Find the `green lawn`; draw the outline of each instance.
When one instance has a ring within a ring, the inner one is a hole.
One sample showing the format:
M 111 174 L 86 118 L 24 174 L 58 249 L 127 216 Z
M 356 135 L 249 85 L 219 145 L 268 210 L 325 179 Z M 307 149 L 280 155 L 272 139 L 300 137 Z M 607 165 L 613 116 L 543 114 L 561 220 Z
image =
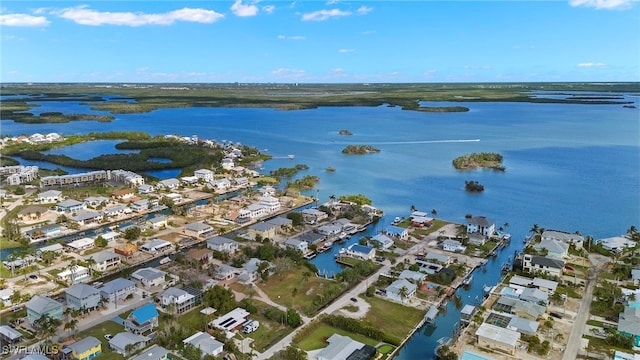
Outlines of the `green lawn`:
M 405 306 L 375 297 L 365 299 L 371 305 L 371 309 L 367 313 L 365 320 L 369 322 L 375 327 L 381 329 L 391 337 L 397 339 L 398 343 L 407 336 L 410 331 L 422 320 L 426 312 L 415 308 Z
M 410 232 L 413 236 L 418 235 L 425 236 L 437 231 L 444 226 L 448 224 L 449 224 L 449 222 L 441 221 L 443 220 L 434 219 L 431 226 L 427 228 L 416 229 Z
M 85 337 L 89 336 L 93 336 L 102 342 L 102 354 L 98 358 L 101 360 L 116 360 L 124 359 L 124 357 L 112 351 L 109 347 L 108 340 L 104 339 L 104 335 L 109 334 L 115 335 L 120 332 L 124 332 L 124 327 L 110 320 L 107 320 L 102 323 L 95 326 L 89 329 L 78 333 L 75 339 L 79 340 Z
M 327 346 L 327 344 L 324 340 L 335 333 L 346 336 L 348 336 L 352 339 L 375 347 L 380 342 L 378 341 L 359 334 L 349 332 L 323 323 L 319 325 L 307 336 L 300 341 L 298 345 L 300 348 L 306 351 L 314 350 L 323 348 Z

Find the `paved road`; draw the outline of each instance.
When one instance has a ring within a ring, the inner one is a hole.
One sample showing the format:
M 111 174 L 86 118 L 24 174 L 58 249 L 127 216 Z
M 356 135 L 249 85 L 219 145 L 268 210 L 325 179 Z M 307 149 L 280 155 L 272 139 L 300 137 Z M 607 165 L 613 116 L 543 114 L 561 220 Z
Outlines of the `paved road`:
M 602 267 L 609 259 L 603 256 L 592 255 L 588 256 L 592 264 L 590 268 L 590 272 L 584 296 L 581 303 L 579 310 L 573 324 L 572 330 L 567 343 L 562 360 L 572 360 L 576 359 L 580 348 L 581 340 L 586 328 L 586 323 L 589 317 L 590 305 L 593 298 L 593 291 L 597 282 L 598 277 L 597 274 Z

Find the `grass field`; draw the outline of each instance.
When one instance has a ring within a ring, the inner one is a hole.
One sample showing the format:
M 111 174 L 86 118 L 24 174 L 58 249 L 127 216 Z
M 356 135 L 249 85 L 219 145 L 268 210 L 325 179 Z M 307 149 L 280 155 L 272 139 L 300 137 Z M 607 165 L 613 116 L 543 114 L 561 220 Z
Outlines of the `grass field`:
M 307 336 L 299 342 L 298 346 L 302 349 L 306 351 L 314 350 L 323 348 L 327 346 L 327 342 L 323 341 L 335 333 L 342 335 L 348 336 L 352 339 L 374 347 L 380 342 L 378 341 L 359 334 L 349 332 L 345 330 L 339 329 L 326 324 L 321 324 Z
M 371 305 L 371 309 L 367 313 L 365 320 L 369 322 L 375 327 L 381 329 L 391 337 L 398 340 L 398 343 L 407 336 L 410 331 L 424 318 L 425 311 L 391 302 L 375 297 L 365 299 Z

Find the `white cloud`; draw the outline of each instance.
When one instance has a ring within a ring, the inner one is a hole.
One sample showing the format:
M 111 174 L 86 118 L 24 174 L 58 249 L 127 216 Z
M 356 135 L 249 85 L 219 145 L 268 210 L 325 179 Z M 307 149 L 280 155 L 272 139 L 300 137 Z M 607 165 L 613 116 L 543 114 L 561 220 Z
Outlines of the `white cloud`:
M 278 35 L 277 38 L 283 40 L 293 40 L 295 41 L 303 40 L 307 39 L 303 36 L 292 36 Z
M 333 5 L 339 3 L 339 0 L 328 0 L 326 3 L 326 5 Z
M 242 4 L 242 0 L 236 0 L 232 6 L 231 5 L 231 10 L 234 14 L 234 15 L 242 17 L 252 16 L 256 16 L 257 15 L 259 10 L 257 6 L 255 5 L 248 5 Z
M 4 15 L 0 15 L 0 25 L 5 26 L 31 27 L 37 27 L 46 26 L 50 23 L 45 17 L 41 16 L 34 16 L 26 14 L 8 14 Z
M 273 5 L 265 5 L 267 6 L 263 6 L 262 9 L 265 13 L 270 14 L 274 12 L 275 8 L 275 6 Z
M 365 6 L 361 6 L 361 7 L 357 9 L 357 13 L 363 15 L 368 13 L 372 11 L 373 9 L 373 8 Z
M 270 73 L 273 75 L 284 78 L 299 78 L 305 76 L 305 72 L 304 70 L 294 69 L 284 68 L 280 68 L 275 70 L 274 70 Z
M 632 8 L 632 4 L 633 0 L 569 0 L 569 4 L 574 7 L 591 7 L 597 9 L 628 9 Z
M 606 64 L 598 62 L 599 63 L 595 63 L 590 62 L 586 63 L 580 63 L 576 65 L 579 67 L 589 68 L 592 67 L 605 67 L 606 65 Z
M 164 13 L 152 14 L 125 12 L 102 12 L 89 9 L 85 4 L 78 7 L 66 8 L 61 11 L 54 13 L 63 18 L 71 20 L 79 24 L 95 26 L 104 25 L 138 26 L 151 25 L 170 25 L 178 21 L 204 23 L 213 23 L 223 18 L 224 15 L 211 10 L 192 8 L 185 8 Z
M 351 15 L 352 13 L 348 11 L 344 11 L 337 9 L 333 9 L 329 10 L 321 10 L 309 13 L 302 14 L 302 21 L 324 21 L 328 19 L 333 18 L 347 16 Z
M 338 52 L 340 53 L 344 53 L 353 52 L 356 50 L 354 49 L 339 49 Z

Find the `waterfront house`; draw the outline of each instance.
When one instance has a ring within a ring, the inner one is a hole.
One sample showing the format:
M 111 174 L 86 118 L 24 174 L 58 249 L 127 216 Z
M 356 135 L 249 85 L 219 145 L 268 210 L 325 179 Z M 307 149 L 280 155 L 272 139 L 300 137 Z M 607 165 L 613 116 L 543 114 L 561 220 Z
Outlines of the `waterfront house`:
M 561 260 L 568 256 L 569 244 L 553 239 L 546 239 L 548 240 L 543 240 L 539 243 L 533 246 L 533 248 L 540 253 L 546 251 L 546 256 L 552 258 Z
M 301 211 L 304 220 L 306 224 L 308 224 L 312 225 L 317 223 L 327 218 L 328 214 L 315 208 L 308 208 L 310 209 L 305 209 Z
M 58 280 L 66 282 L 70 284 L 74 284 L 82 282 L 89 279 L 91 275 L 89 269 L 80 265 L 76 265 L 65 269 L 56 275 Z
M 40 192 L 37 196 L 37 201 L 40 203 L 57 203 L 62 197 L 62 191 L 56 190 L 46 190 L 48 191 Z
M 222 159 L 221 164 L 222 168 L 226 170 L 230 170 L 233 169 L 235 165 L 233 159 L 228 157 Z
M 371 238 L 370 240 L 370 244 L 375 245 L 373 246 L 383 250 L 387 250 L 393 246 L 394 245 L 394 241 L 390 237 L 383 233 L 379 233 Z
M 268 239 L 273 240 L 276 235 L 276 230 L 277 226 L 273 224 L 265 222 L 253 224 L 248 228 L 248 236 L 252 239 L 257 241 L 259 239 L 265 240 Z
M 41 240 L 58 236 L 62 234 L 62 229 L 60 225 L 56 224 L 45 224 L 38 227 L 32 229 L 25 232 L 25 236 L 29 237 L 33 241 L 37 240 Z
M 150 225 L 152 229 L 160 229 L 166 227 L 168 224 L 168 219 L 166 216 L 162 215 L 159 215 L 147 220 L 147 224 L 149 224 Z
M 63 315 L 63 304 L 52 299 L 48 297 L 38 295 L 34 295 L 25 305 L 27 311 L 27 315 L 26 319 L 28 323 L 33 325 L 35 321 L 44 315 L 48 316 L 52 319 L 62 319 Z
M 464 252 L 466 249 L 466 247 L 462 245 L 462 243 L 456 240 L 449 239 L 442 241 L 442 246 L 443 250 L 451 252 Z
M 420 228 L 429 227 L 431 226 L 433 222 L 433 218 L 425 216 L 417 216 L 412 214 L 411 219 L 411 226 L 413 227 Z
M 516 348 L 517 344 L 520 339 L 520 334 L 516 331 L 486 323 L 482 323 L 475 333 L 477 345 L 482 348 L 485 348 L 510 355 L 515 355 Z
M 122 278 L 117 278 L 113 280 L 106 283 L 100 288 L 101 296 L 105 299 L 110 302 L 114 302 L 125 299 L 130 295 L 134 294 L 136 288 L 135 283 L 129 280 Z
M 169 193 L 164 195 L 164 198 L 170 201 L 171 203 L 176 204 L 177 204 L 183 201 L 184 200 L 182 195 L 178 193 Z
M 318 227 L 317 230 L 318 233 L 328 236 L 335 236 L 339 235 L 342 231 L 342 226 L 341 224 L 329 223 L 331 224 L 326 224 Z
M 390 284 L 386 289 L 386 297 L 387 299 L 403 303 L 404 304 L 408 303 L 415 295 L 417 288 L 417 286 L 405 279 L 399 279 Z
M 153 193 L 155 191 L 155 187 L 153 185 L 147 184 L 143 184 L 138 187 L 138 193 L 142 195 L 145 195 Z
M 97 212 L 93 211 L 82 210 L 77 212 L 75 216 L 72 216 L 69 220 L 74 222 L 80 225 L 87 225 L 97 223 L 103 219 L 103 215 Z
M 215 229 L 211 226 L 207 224 L 200 222 L 196 222 L 192 223 L 184 225 L 184 233 L 196 237 L 205 237 L 214 233 L 215 233 Z
M 317 354 L 316 359 L 319 360 L 344 360 L 348 359 L 369 360 L 374 358 L 377 352 L 375 348 L 373 347 L 354 340 L 347 336 L 340 335 L 334 333 L 325 341 L 329 344 Z
M 116 205 L 104 209 L 102 212 L 103 216 L 108 217 L 115 217 L 131 213 L 132 209 L 127 206 L 123 205 Z
M 467 218 L 467 225 L 466 223 L 467 230 L 467 234 L 478 233 L 486 237 L 490 237 L 494 235 L 495 231 L 495 221 L 489 219 L 484 216 L 479 216 L 475 217 Z
M 538 304 L 506 296 L 500 296 L 493 306 L 494 311 L 507 313 L 531 320 L 535 320 L 546 312 L 546 307 Z
M 65 244 L 65 246 L 69 248 L 71 251 L 78 252 L 89 249 L 94 247 L 95 241 L 94 239 L 90 238 L 81 238 Z
M 461 322 L 464 324 L 469 324 L 472 320 L 477 311 L 477 307 L 476 306 L 467 304 L 462 308 L 460 316 L 461 318 Z
M 634 241 L 625 236 L 616 236 L 614 237 L 600 239 L 596 240 L 596 243 L 600 244 L 603 249 L 616 253 L 622 252 L 625 248 L 634 248 L 638 243 Z
M 479 233 L 471 233 L 467 235 L 469 245 L 479 246 L 483 246 L 486 243 L 487 239 L 485 236 Z
M 212 336 L 206 333 L 200 331 L 195 334 L 183 340 L 183 344 L 190 344 L 201 350 L 203 355 L 208 355 L 217 356 L 222 353 L 224 344 L 218 341 Z
M 171 312 L 178 315 L 186 312 L 190 310 L 197 305 L 198 301 L 197 297 L 190 293 L 182 289 L 174 287 L 170 287 L 163 292 L 161 296 L 161 302 L 162 308 L 168 311 L 170 311 L 166 309 L 170 306 L 173 306 L 173 310 Z
M 250 184 L 249 179 L 246 177 L 237 177 L 233 179 L 233 185 L 237 187 L 238 188 L 244 188 L 249 186 Z
M 214 176 L 214 172 L 208 169 L 199 169 L 194 171 L 194 176 L 197 178 L 202 180 L 206 182 L 213 180 Z
M 405 228 L 398 226 L 391 225 L 387 227 L 386 231 L 387 235 L 388 235 L 394 238 L 402 240 L 407 240 L 409 236 L 408 228 Z
M 304 254 L 309 250 L 308 247 L 308 243 L 305 241 L 300 240 L 292 238 L 286 240 L 284 244 L 288 247 L 299 250 L 302 254 Z
M 375 259 L 376 250 L 373 248 L 357 244 L 353 244 L 340 253 L 343 255 L 355 258 L 362 260 L 371 260 Z
M 566 232 L 554 230 L 545 230 L 541 235 L 541 240 L 554 240 L 563 242 L 568 245 L 573 245 L 578 249 L 583 247 L 584 237 L 578 234 L 573 234 Z
M 525 254 L 523 257 L 523 269 L 525 272 L 532 273 L 541 272 L 546 274 L 552 276 L 560 277 L 564 268 L 564 261 L 547 257 L 541 256 L 536 256 L 529 254 Z
M 67 214 L 73 213 L 86 208 L 86 205 L 82 202 L 72 199 L 68 199 L 57 203 L 56 208 L 59 212 Z
M 154 345 L 140 353 L 134 357 L 130 358 L 130 360 L 168 360 L 170 359 L 168 350 L 158 345 Z
M 79 310 L 91 310 L 97 308 L 100 304 L 101 296 L 99 290 L 90 285 L 82 283 L 78 283 L 70 287 L 65 290 L 65 296 L 67 307 Z
M 239 247 L 239 243 L 233 240 L 220 236 L 216 236 L 206 240 L 207 247 L 215 251 L 226 253 L 231 255 L 238 251 Z
M 138 351 L 146 346 L 146 344 L 150 341 L 149 337 L 136 334 L 129 332 L 121 332 L 113 336 L 109 341 L 109 347 L 115 352 L 124 356 L 127 356 Z
M 61 254 L 62 253 L 64 248 L 63 248 L 62 244 L 58 243 L 56 243 L 36 249 L 36 255 L 42 258 L 42 254 L 46 252 L 51 252 L 57 255 Z
M 175 178 L 168 178 L 170 179 L 165 179 L 158 182 L 157 184 L 157 188 L 168 190 L 172 190 L 178 188 L 180 184 L 179 180 Z
M 149 209 L 150 205 L 150 203 L 148 199 L 143 199 L 136 201 L 132 202 L 129 206 L 133 211 L 138 212 L 144 211 Z
M 212 180 L 207 183 L 207 187 L 213 190 L 221 192 L 227 190 L 231 187 L 231 183 L 229 179 L 225 178 L 220 178 L 222 179 L 218 179 Z
M 131 274 L 131 279 L 135 282 L 146 288 L 156 286 L 160 286 L 164 285 L 166 281 L 166 277 L 167 273 L 161 270 L 155 268 L 149 267 L 141 268 L 137 270 Z
M 249 211 L 249 215 L 250 219 L 256 219 L 261 218 L 268 215 L 269 213 L 268 209 L 264 206 L 260 204 L 250 204 L 244 209 L 248 211 Z
M 308 231 L 302 233 L 295 237 L 298 239 L 306 242 L 312 245 L 317 245 L 326 240 L 326 236 L 322 234 L 316 233 L 312 231 Z
M 535 288 L 544 291 L 550 295 L 551 295 L 555 292 L 558 285 L 558 282 L 537 277 L 535 278 L 534 278 L 531 285 Z
M 71 358 L 75 360 L 88 360 L 98 356 L 102 353 L 101 348 L 102 344 L 100 340 L 92 336 L 89 336 L 82 339 L 67 346 L 70 351 Z
M 172 243 L 168 241 L 160 239 L 155 239 L 143 245 L 142 244 L 141 250 L 142 250 L 149 253 L 160 253 L 166 251 L 171 250 L 172 246 Z
M 105 250 L 84 257 L 85 261 L 92 258 L 95 262 L 92 267 L 95 270 L 102 272 L 114 270 L 120 267 L 121 263 L 121 256 L 110 250 Z
M 270 213 L 278 211 L 281 207 L 281 204 L 278 198 L 271 196 L 263 196 L 258 199 L 258 204 L 263 206 L 266 207 L 268 212 Z
M 0 343 L 4 346 L 17 343 L 22 340 L 22 333 L 21 333 L 8 325 L 0 325 Z
M 125 329 L 129 332 L 141 335 L 152 331 L 158 327 L 159 314 L 154 304 L 151 302 L 132 311 L 123 322 Z

